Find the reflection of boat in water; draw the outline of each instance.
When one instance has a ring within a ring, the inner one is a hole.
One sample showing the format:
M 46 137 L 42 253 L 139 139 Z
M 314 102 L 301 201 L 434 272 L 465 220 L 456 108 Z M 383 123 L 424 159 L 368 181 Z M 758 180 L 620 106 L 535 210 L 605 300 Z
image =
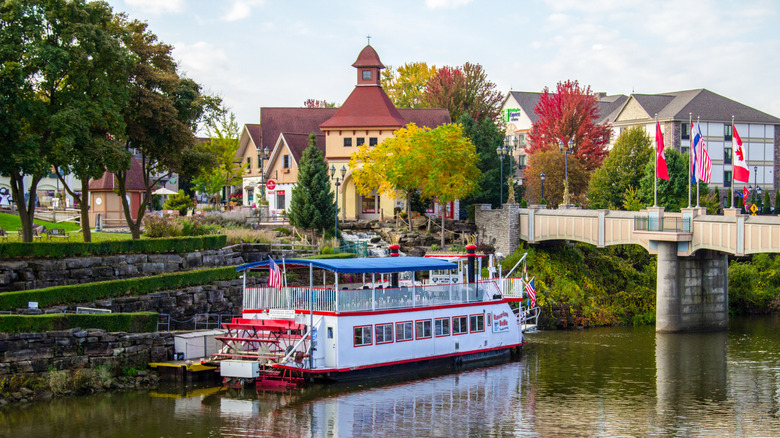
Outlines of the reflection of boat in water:
M 494 435 L 510 435 L 513 430 L 506 430 L 512 423 L 507 423 L 507 412 L 520 418 L 526 405 L 518 402 L 523 376 L 522 366 L 515 361 L 501 365 L 409 381 L 399 381 L 378 386 L 367 386 L 354 383 L 339 383 L 332 385 L 314 385 L 282 392 L 267 392 L 250 389 L 224 391 L 210 397 L 199 406 L 187 403 L 188 409 L 211 412 L 221 419 L 220 432 L 226 435 L 263 436 L 389 436 L 449 436 Z M 177 409 L 177 414 L 185 417 L 192 414 L 184 410 Z
M 215 358 L 227 383 L 231 385 L 255 380 L 262 386 L 288 386 L 310 381 L 333 381 L 358 380 L 390 375 L 417 374 L 428 369 L 459 369 L 472 364 L 488 364 L 507 359 L 511 351 L 518 351 L 523 344 L 523 330 L 527 324 L 528 309 L 522 307 L 523 285 L 521 278 L 477 278 L 476 255 L 471 248 L 465 282 L 429 282 L 430 278 L 441 278 L 441 272 L 456 272 L 460 265 L 439 258 L 401 257 L 353 259 L 298 259 L 249 263 L 238 267 L 239 272 L 257 269 L 275 270 L 276 266 L 308 268 L 310 287 L 244 287 L 243 317 L 222 325 L 229 333 L 218 338 L 225 345 Z M 429 279 L 423 284 L 399 281 L 400 273 L 411 273 L 410 278 L 421 271 L 428 271 Z M 328 272 L 335 273 L 333 285 L 313 287 L 315 278 L 326 278 Z M 339 287 L 339 280 L 349 277 L 352 281 L 348 287 Z M 361 276 L 365 282 L 355 287 L 355 276 Z M 384 287 L 386 279 L 390 287 Z

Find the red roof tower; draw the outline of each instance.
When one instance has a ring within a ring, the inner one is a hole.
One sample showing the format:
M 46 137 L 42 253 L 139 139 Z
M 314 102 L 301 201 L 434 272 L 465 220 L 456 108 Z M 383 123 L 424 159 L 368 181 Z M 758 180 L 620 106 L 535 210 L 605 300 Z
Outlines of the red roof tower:
M 367 127 L 384 128 L 400 128 L 407 123 L 380 85 L 380 70 L 386 67 L 380 61 L 378 53 L 368 44 L 360 53 L 356 61 L 351 65 L 358 70 L 357 85 L 345 102 L 332 117 L 321 124 L 319 128 L 323 130 L 345 128 Z

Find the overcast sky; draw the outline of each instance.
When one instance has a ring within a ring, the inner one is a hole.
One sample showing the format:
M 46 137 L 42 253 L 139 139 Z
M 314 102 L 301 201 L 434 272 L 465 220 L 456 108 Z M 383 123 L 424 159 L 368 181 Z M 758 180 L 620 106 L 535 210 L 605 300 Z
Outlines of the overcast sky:
M 397 0 L 388 1 L 200 0 L 109 0 L 115 11 L 146 22 L 160 40 L 174 46 L 173 53 L 185 75 L 201 83 L 208 92 L 219 95 L 236 114 L 239 124 L 259 122 L 259 107 L 300 107 L 308 97 L 341 104 L 356 85 L 356 73 L 352 65 L 369 36 L 384 65 L 396 66 L 420 60 L 436 66 L 456 66 L 468 62 L 481 64 L 502 93 L 509 91 L 540 91 L 568 78 L 609 94 L 656 93 L 705 88 L 780 118 L 780 2 L 769 0 L 718 1 L 577 0 Z

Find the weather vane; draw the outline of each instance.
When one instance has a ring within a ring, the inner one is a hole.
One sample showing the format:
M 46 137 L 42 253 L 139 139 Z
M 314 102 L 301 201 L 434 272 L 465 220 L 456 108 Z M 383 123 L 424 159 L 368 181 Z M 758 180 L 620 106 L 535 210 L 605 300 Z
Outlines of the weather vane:
M 366 35 L 368 36 L 366 37 L 368 41 L 368 45 L 370 45 L 370 41 L 371 37 L 370 35 Z

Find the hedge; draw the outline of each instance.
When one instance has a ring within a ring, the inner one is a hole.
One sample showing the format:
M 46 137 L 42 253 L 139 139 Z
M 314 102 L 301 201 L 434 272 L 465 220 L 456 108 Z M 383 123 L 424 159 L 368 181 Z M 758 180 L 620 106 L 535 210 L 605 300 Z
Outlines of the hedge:
M 90 243 L 80 242 L 8 242 L 0 243 L 0 259 L 15 258 L 56 258 L 134 253 L 164 253 L 173 252 L 177 253 L 203 250 L 220 249 L 226 246 L 227 235 L 206 235 L 202 236 L 108 241 Z
M 0 310 L 10 310 L 27 307 L 29 302 L 37 302 L 40 308 L 62 304 L 91 302 L 95 300 L 125 296 L 131 296 L 142 295 L 162 290 L 169 290 L 184 287 L 207 284 L 216 281 L 232 280 L 240 277 L 241 273 L 236 271 L 236 267 L 223 267 L 217 268 L 133 278 L 45 288 L 32 290 L 7 292 L 0 293 Z
M 154 312 L 139 312 L 135 313 L 97 314 L 57 314 L 35 315 L 0 315 L 0 332 L 9 333 L 22 333 L 43 332 L 57 330 L 65 330 L 75 328 L 88 328 L 103 329 L 110 332 L 125 332 L 136 333 L 157 331 L 158 314 Z

